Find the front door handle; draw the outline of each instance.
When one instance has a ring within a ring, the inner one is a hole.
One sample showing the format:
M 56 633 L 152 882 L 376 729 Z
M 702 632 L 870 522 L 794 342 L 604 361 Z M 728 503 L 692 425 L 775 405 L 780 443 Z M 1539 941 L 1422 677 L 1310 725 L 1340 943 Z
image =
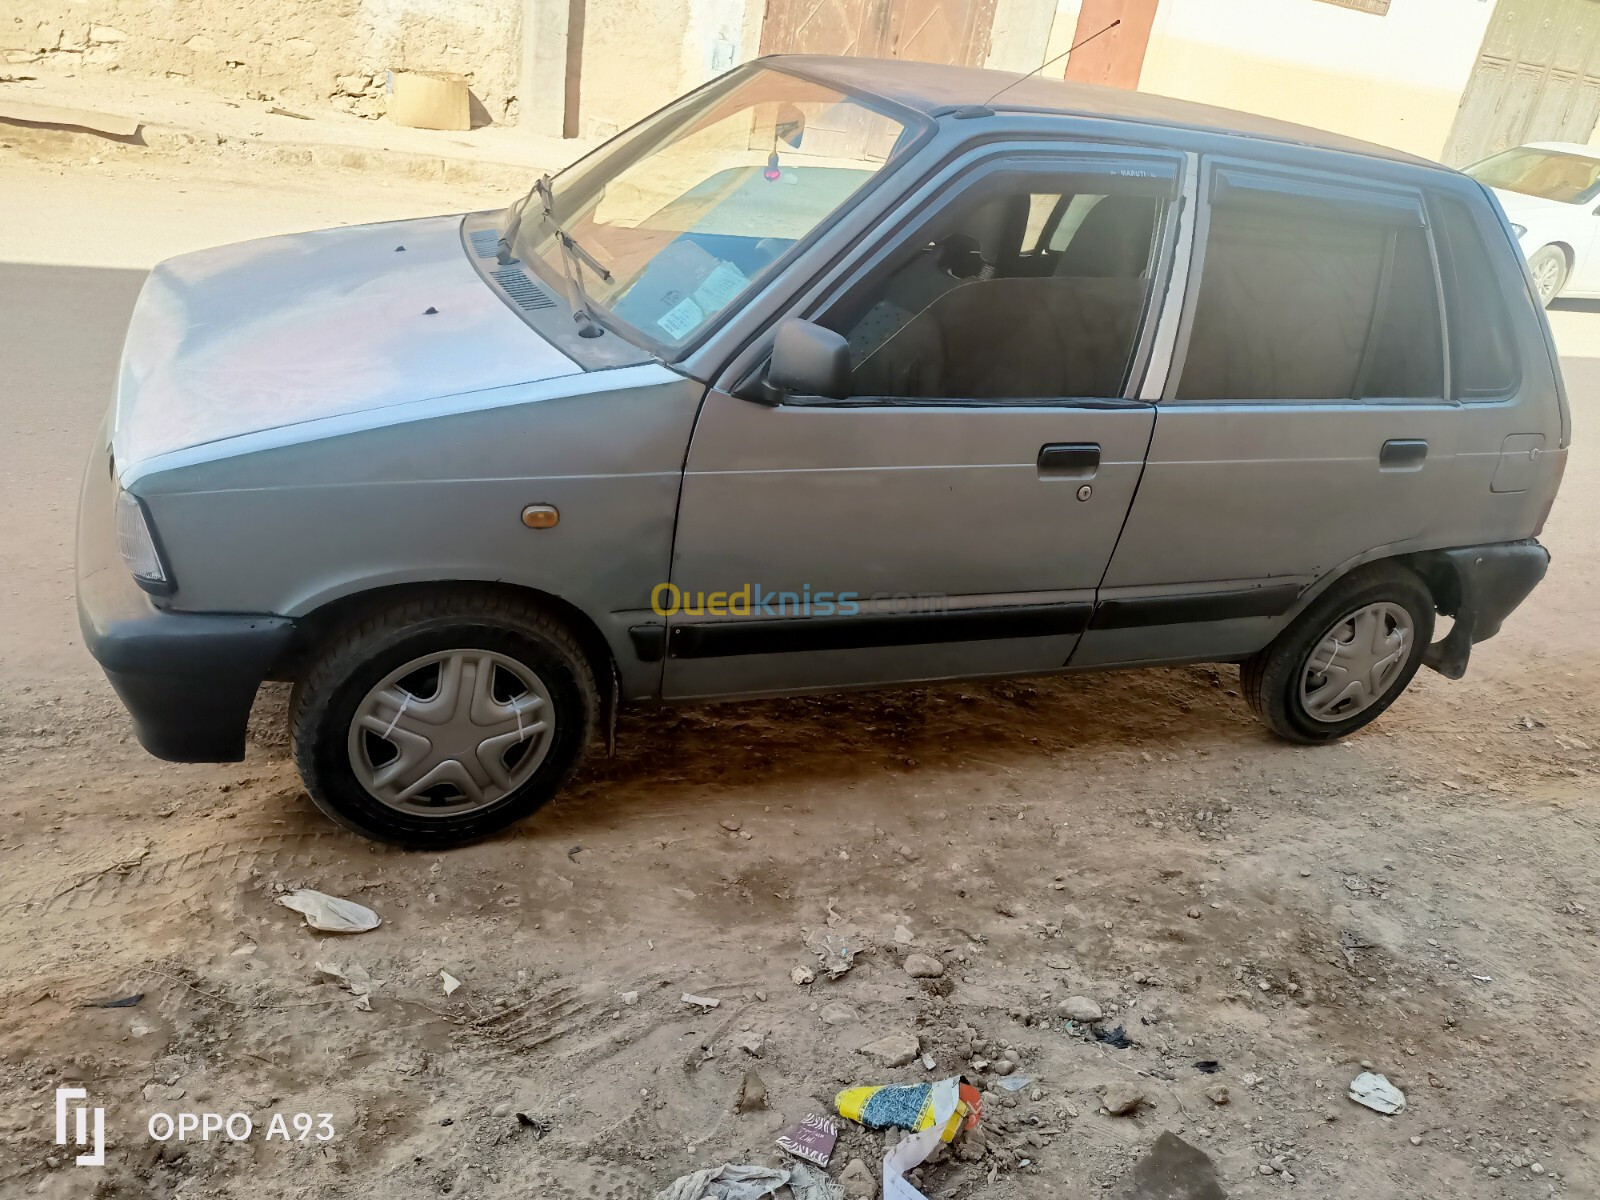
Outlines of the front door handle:
M 1380 469 L 1416 469 L 1422 466 L 1427 456 L 1428 445 L 1425 439 L 1390 439 L 1383 444 L 1380 454 Z
M 1053 443 L 1041 446 L 1037 460 L 1038 475 L 1042 478 L 1086 479 L 1093 477 L 1099 467 L 1102 449 L 1098 443 Z

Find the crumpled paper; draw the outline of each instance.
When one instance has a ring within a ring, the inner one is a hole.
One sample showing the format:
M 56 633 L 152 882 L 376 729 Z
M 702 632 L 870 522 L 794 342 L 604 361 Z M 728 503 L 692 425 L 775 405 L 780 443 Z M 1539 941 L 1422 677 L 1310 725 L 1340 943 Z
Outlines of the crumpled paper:
M 1364 1106 L 1384 1114 L 1392 1115 L 1402 1112 L 1406 1105 L 1406 1099 L 1403 1092 L 1392 1084 L 1384 1075 L 1365 1072 L 1356 1077 L 1349 1086 L 1349 1098 Z

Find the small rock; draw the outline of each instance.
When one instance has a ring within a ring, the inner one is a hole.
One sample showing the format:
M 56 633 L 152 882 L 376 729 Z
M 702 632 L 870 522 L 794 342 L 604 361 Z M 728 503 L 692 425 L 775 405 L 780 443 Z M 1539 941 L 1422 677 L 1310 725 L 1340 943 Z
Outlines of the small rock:
M 859 1014 L 848 1005 L 835 1001 L 823 1006 L 819 1014 L 820 1018 L 825 1024 L 834 1025 L 841 1025 L 853 1023 L 859 1020 Z
M 1008 1059 L 1001 1059 L 993 1062 L 990 1069 L 992 1074 L 999 1076 L 1008 1076 L 1014 1072 L 1017 1065 Z
M 1205 1095 L 1214 1105 L 1224 1105 L 1230 1102 L 1229 1091 L 1226 1085 L 1216 1084 L 1205 1089 Z
M 1423 1139 L 1419 1136 L 1413 1136 L 1409 1139 L 1412 1146 L 1421 1146 Z
M 1145 1100 L 1143 1091 L 1129 1083 L 1115 1083 L 1105 1087 L 1102 1093 L 1102 1105 L 1109 1114 L 1116 1116 L 1133 1114 Z
M 632 1006 L 637 1003 L 639 994 L 637 991 L 629 991 L 621 994 L 621 998 L 625 1006 Z
M 1258 1173 L 1262 1175 L 1270 1175 L 1275 1174 L 1275 1169 L 1270 1165 L 1265 1163 L 1258 1165 Z
M 765 1038 L 763 1034 L 753 1031 L 744 1031 L 733 1034 L 728 1040 L 729 1045 L 743 1050 L 753 1056 L 760 1056 L 765 1043 Z
M 983 1157 L 987 1149 L 986 1136 L 981 1126 L 967 1131 L 955 1145 L 955 1155 L 958 1160 L 964 1162 L 977 1162 Z
M 722 828 L 730 832 L 738 832 L 741 828 L 741 822 L 735 819 L 730 818 L 719 821 L 719 823 Z
M 1186 916 L 1192 919 L 1200 919 L 1202 915 L 1200 908 L 1192 907 L 1187 910 Z
M 145 1100 L 153 1102 L 178 1100 L 185 1095 L 185 1089 L 179 1086 L 157 1082 L 148 1083 L 141 1091 Z
M 897 847 L 896 852 L 901 858 L 908 862 L 917 862 L 921 855 L 914 848 L 907 844 L 903 844 Z
M 912 953 L 906 957 L 903 966 L 906 973 L 914 978 L 937 978 L 943 975 L 945 969 L 942 962 L 930 955 L 919 953 Z
M 1073 996 L 1061 1002 L 1057 1007 L 1057 1014 L 1065 1019 L 1081 1022 L 1091 1023 L 1099 1021 L 1103 1015 L 1101 1007 L 1095 1000 L 1081 996 Z
M 748 1113 L 765 1109 L 767 1105 L 767 1093 L 764 1083 L 756 1072 L 748 1071 L 745 1075 L 740 1094 L 736 1102 L 735 1108 L 738 1113 Z
M 877 1194 L 877 1183 L 868 1167 L 858 1158 L 852 1158 L 838 1179 L 847 1200 L 874 1200 Z
M 858 1049 L 859 1052 L 875 1060 L 879 1065 L 889 1068 L 905 1066 L 917 1058 L 920 1051 L 920 1044 L 916 1034 L 903 1030 L 890 1033 Z
M 808 985 L 815 981 L 816 975 L 815 971 L 804 965 L 798 965 L 791 970 L 790 975 L 791 981 L 798 986 Z

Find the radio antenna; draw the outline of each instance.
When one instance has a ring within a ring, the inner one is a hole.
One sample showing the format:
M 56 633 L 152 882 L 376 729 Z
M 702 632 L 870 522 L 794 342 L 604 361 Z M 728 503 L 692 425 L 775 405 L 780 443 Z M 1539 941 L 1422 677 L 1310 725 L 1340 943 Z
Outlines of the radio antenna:
M 1007 91 L 1041 72 L 1046 68 L 1121 24 L 1119 17 L 1103 28 L 1083 39 L 1056 56 L 1047 60 L 1023 76 L 1007 84 L 987 99 L 981 107 L 986 107 Z

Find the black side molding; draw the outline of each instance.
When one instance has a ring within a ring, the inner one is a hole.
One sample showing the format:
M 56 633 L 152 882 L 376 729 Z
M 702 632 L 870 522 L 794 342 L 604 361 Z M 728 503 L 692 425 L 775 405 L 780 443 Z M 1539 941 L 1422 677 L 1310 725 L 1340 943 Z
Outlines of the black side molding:
M 630 627 L 628 632 L 636 654 L 641 662 L 652 663 L 661 661 L 664 657 L 667 631 L 665 625 L 640 625 Z
M 1089 629 L 1118 629 L 1215 621 L 1240 618 L 1278 616 L 1290 609 L 1302 590 L 1298 584 L 1284 584 L 1257 588 L 1187 595 L 1110 599 L 1099 604 L 1090 623 Z
M 668 655 L 674 658 L 700 658 L 958 642 L 1078 634 L 1086 628 L 1093 607 L 1087 601 L 1060 604 L 1016 606 L 953 611 L 843 617 L 720 621 L 672 626 L 668 642 Z

